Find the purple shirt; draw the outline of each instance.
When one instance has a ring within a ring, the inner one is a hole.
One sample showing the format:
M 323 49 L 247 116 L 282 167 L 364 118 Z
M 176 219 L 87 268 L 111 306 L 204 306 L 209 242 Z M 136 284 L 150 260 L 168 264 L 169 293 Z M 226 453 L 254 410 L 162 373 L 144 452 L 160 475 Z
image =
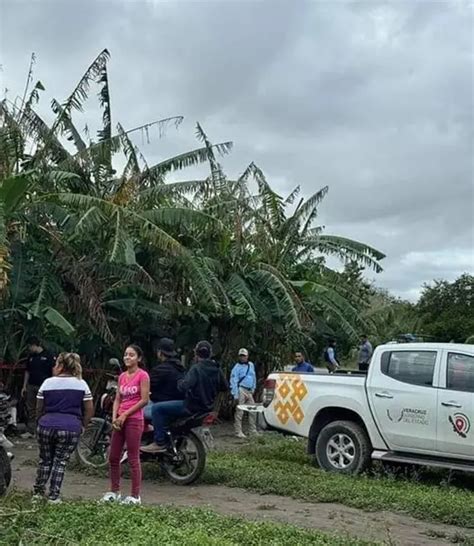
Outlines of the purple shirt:
M 81 432 L 83 411 L 83 403 L 93 399 L 88 385 L 84 380 L 73 377 L 65 376 L 55 376 L 45 380 L 41 386 L 38 393 L 37 398 L 44 401 L 43 409 L 44 413 L 38 421 L 39 426 L 59 430 L 63 430 L 73 432 Z

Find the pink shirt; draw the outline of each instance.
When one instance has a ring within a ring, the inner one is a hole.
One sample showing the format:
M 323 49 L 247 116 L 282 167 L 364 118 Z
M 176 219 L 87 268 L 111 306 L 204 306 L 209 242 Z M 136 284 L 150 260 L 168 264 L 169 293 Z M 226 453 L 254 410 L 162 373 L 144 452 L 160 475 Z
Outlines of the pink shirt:
M 127 411 L 141 400 L 141 383 L 145 380 L 149 379 L 148 373 L 141 369 L 138 369 L 136 373 L 131 377 L 126 373 L 121 374 L 118 381 L 121 400 L 118 411 L 118 416 Z M 143 408 L 128 417 L 128 419 L 138 419 L 143 420 Z

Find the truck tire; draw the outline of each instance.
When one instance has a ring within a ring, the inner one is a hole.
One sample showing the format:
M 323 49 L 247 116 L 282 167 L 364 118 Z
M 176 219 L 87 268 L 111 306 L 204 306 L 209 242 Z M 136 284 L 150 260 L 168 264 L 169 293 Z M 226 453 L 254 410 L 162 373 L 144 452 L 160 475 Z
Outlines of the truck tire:
M 360 425 L 352 421 L 337 420 L 327 424 L 320 432 L 317 438 L 315 451 L 316 461 L 321 468 L 327 471 L 349 474 L 359 474 L 365 471 L 370 465 L 372 448 L 370 441 L 366 432 Z

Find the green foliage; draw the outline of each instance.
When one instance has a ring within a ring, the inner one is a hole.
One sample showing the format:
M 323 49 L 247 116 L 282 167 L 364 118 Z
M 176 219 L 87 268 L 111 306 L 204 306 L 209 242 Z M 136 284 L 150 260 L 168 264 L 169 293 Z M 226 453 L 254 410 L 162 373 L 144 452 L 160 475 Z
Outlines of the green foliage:
M 396 299 L 386 292 L 379 289 L 374 289 L 369 299 L 369 305 L 363 314 L 363 318 L 369 326 L 368 333 L 374 345 L 385 343 L 393 340 L 397 340 L 400 335 L 408 333 L 423 334 L 422 322 L 414 304 Z
M 474 528 L 474 495 L 472 491 L 449 486 L 437 486 L 384 477 L 360 476 L 347 476 L 328 473 L 312 466 L 305 452 L 305 445 L 300 441 L 293 441 L 284 438 L 270 439 L 264 438 L 238 452 L 215 453 L 210 456 L 204 480 L 209 483 L 223 484 L 233 487 L 241 487 L 265 494 L 275 494 L 294 497 L 314 502 L 338 503 L 371 511 L 388 510 L 407 513 L 420 519 Z
M 465 273 L 452 283 L 445 281 L 435 281 L 430 285 L 424 285 L 419 301 L 415 304 L 395 299 L 387 293 L 378 289 L 373 290 L 370 300 L 370 305 L 364 313 L 364 319 L 370 326 L 373 342 L 382 343 L 396 338 L 401 334 L 411 333 L 426 341 L 446 342 L 473 343 L 474 335 L 474 276 Z
M 179 116 L 158 120 L 127 131 L 119 122 L 113 135 L 111 99 L 107 69 L 109 54 L 106 49 L 95 58 L 65 101 L 52 100 L 54 120 L 50 127 L 34 110 L 43 84 L 36 84 L 28 99 L 28 84 L 21 105 L 2 102 L 0 112 L 0 290 L 8 312 L 0 316 L 5 335 L 1 341 L 3 356 L 17 355 L 26 334 L 35 332 L 62 346 L 96 347 L 87 357 L 89 361 L 103 360 L 111 353 L 118 353 L 131 338 L 149 347 L 152 336 L 171 335 L 186 341 L 186 351 L 202 336 L 211 337 L 219 357 L 229 364 L 238 345 L 248 346 L 261 364 L 261 376 L 274 367 L 286 364 L 293 347 L 305 345 L 319 355 L 326 333 L 342 332 L 350 344 L 365 325 L 360 316 L 366 294 L 354 298 L 349 281 L 324 266 L 324 254 L 339 256 L 343 263 L 354 263 L 379 271 L 384 254 L 364 244 L 342 237 L 323 234 L 323 228 L 313 225 L 320 205 L 329 189 L 324 187 L 294 206 L 299 190 L 295 189 L 287 198 L 276 193 L 260 168 L 252 162 L 237 180 L 228 179 L 219 160 L 231 151 L 232 142 L 213 144 L 201 125 L 196 125 L 197 148 L 149 166 L 132 139 L 139 130 L 149 141 L 151 132 L 157 128 L 160 138 L 169 125 L 179 126 L 183 118 Z M 102 127 L 95 142 L 77 128 L 75 118 L 81 114 L 93 88 L 97 88 Z M 207 162 L 210 174 L 202 180 L 166 181 L 170 173 Z
M 134 544 L 146 546 L 155 544 L 201 546 L 263 545 L 268 544 L 286 546 L 324 545 L 331 546 L 358 546 L 374 544 L 366 541 L 301 529 L 290 525 L 250 522 L 240 519 L 222 516 L 208 510 L 167 507 L 152 508 L 104 505 L 88 502 L 65 503 L 60 506 L 49 506 L 33 507 L 25 496 L 14 496 L 0 502 L 0 542 L 6 546 L 15 546 L 19 544 L 56 546 L 68 544 L 115 546 Z
M 416 308 L 423 325 L 423 331 L 437 341 L 452 341 L 463 343 L 470 337 L 474 335 L 474 276 L 466 273 L 453 282 L 443 281 L 435 281 L 430 285 L 425 285 Z
M 286 197 L 277 194 L 261 169 L 252 161 L 236 181 L 227 177 L 219 159 L 231 151 L 232 142 L 213 144 L 199 123 L 195 129 L 199 147 L 149 166 L 132 139 L 140 131 L 148 140 L 155 129 L 161 137 L 169 126 L 180 126 L 181 115 L 155 121 L 127 130 L 118 123 L 113 134 L 111 100 L 107 67 L 109 54 L 106 49 L 96 57 L 65 101 L 52 101 L 55 119 L 50 127 L 34 110 L 44 86 L 39 81 L 28 94 L 34 62 L 33 58 L 23 100 L 17 104 L 0 103 L 0 292 L 5 310 L 0 314 L 0 343 L 2 356 L 18 355 L 24 336 L 34 332 L 65 348 L 95 346 L 94 352 L 85 355 L 89 361 L 99 361 L 120 350 L 131 338 L 147 346 L 154 336 L 170 335 L 184 341 L 186 351 L 202 336 L 212 338 L 217 356 L 229 365 L 238 346 L 247 345 L 260 365 L 260 375 L 286 364 L 294 347 L 302 347 L 317 361 L 328 336 L 337 337 L 341 353 L 348 353 L 364 330 L 376 344 L 403 333 L 422 331 L 440 340 L 464 341 L 474 333 L 472 306 L 472 276 L 465 276 L 451 285 L 442 281 L 425 288 L 417 308 L 377 291 L 363 279 L 364 268 L 381 271 L 382 252 L 346 237 L 325 234 L 322 227 L 315 225 L 319 208 L 329 189 L 326 185 L 307 198 L 299 197 L 298 186 Z M 97 142 L 82 136 L 72 118 L 81 114 L 92 89 L 97 86 L 102 125 Z M 202 180 L 167 181 L 169 173 L 207 162 L 210 174 Z M 327 268 L 326 255 L 339 257 L 345 267 L 341 273 Z

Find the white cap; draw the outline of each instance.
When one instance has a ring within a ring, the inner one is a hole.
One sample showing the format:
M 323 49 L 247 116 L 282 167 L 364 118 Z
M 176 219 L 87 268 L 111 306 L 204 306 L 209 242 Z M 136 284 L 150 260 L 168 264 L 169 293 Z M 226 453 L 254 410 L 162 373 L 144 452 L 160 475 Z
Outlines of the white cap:
M 243 348 L 241 348 L 238 353 L 238 356 L 249 356 L 249 353 L 247 349 Z

